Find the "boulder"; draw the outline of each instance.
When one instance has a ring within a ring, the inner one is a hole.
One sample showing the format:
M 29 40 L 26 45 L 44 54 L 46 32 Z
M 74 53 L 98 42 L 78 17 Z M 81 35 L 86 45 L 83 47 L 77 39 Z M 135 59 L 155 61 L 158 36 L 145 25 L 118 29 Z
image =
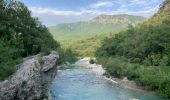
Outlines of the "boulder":
M 57 72 L 56 62 L 59 57 L 58 53 L 53 51 L 47 56 L 41 57 L 43 56 L 38 55 L 31 57 L 23 62 L 20 67 L 16 72 L 16 73 L 11 76 L 11 77 L 4 81 L 0 82 L 0 100 L 35 100 L 40 100 L 45 97 L 48 89 L 47 89 L 49 84 L 54 78 Z M 49 72 L 44 72 L 44 71 L 48 71 Z M 50 70 L 52 71 L 49 71 Z
M 42 67 L 42 71 L 46 72 L 47 71 L 52 68 L 54 68 L 52 67 L 56 65 L 56 62 L 59 57 L 60 56 L 56 53 L 58 52 L 52 51 L 51 54 L 50 54 L 47 56 L 42 57 L 42 60 L 44 63 Z

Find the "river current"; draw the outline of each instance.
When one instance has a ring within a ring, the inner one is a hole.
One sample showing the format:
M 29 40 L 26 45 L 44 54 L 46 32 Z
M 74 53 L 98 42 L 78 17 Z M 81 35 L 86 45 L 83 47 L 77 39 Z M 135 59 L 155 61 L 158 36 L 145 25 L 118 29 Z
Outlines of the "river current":
M 76 66 L 72 66 L 68 68 L 63 70 L 59 70 L 58 73 L 58 74 L 52 84 L 50 90 L 52 96 L 52 100 L 163 100 L 163 99 L 157 96 L 148 94 L 147 92 L 135 91 L 119 87 L 107 80 L 102 76 L 97 75 L 88 69 L 84 67 Z

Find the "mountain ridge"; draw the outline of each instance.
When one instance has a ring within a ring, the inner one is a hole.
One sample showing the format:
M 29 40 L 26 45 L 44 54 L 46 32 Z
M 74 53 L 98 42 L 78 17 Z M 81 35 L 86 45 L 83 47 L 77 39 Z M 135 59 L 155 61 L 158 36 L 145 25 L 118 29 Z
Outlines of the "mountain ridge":
M 136 23 L 136 24 L 144 20 L 145 19 L 147 18 L 141 16 L 137 16 L 125 14 L 119 14 L 117 15 L 100 15 L 96 17 L 89 21 L 89 22 L 94 23 L 92 22 L 97 23 L 102 23 L 106 24 L 113 23 L 124 23 L 131 24 Z
M 67 23 L 68 22 L 62 23 L 60 23 L 55 25 L 47 26 L 49 27 L 53 27 L 58 25 L 69 24 L 80 23 L 84 23 L 88 22 L 89 23 L 94 23 L 92 22 L 97 23 L 96 20 L 98 20 L 100 17 L 100 19 L 104 17 L 108 17 L 109 19 L 109 17 L 114 18 L 118 19 L 116 18 L 121 17 L 120 19 L 124 17 L 131 17 L 136 18 L 134 17 L 138 17 L 140 18 L 138 19 L 142 21 L 148 19 L 145 17 L 136 15 L 122 14 L 109 15 L 107 14 L 102 14 L 100 15 L 99 15 L 89 20 L 84 21 L 80 21 Z M 99 21 L 98 23 L 100 23 Z M 95 21 L 94 22 L 94 20 L 95 20 Z M 139 22 L 140 22 L 141 21 L 139 21 Z
M 58 24 L 54 26 L 48 27 L 50 31 L 54 37 L 56 39 L 60 41 L 66 41 L 72 39 L 76 39 L 78 37 L 80 39 L 84 39 L 92 37 L 99 34 L 114 32 L 119 32 L 123 30 L 127 29 L 127 28 L 130 24 L 134 26 L 135 25 L 139 23 L 140 22 L 142 22 L 147 19 L 145 18 L 140 16 L 136 16 L 123 14 L 118 14 L 120 15 L 100 15 L 88 21 L 83 21 L 79 22 L 71 23 Z

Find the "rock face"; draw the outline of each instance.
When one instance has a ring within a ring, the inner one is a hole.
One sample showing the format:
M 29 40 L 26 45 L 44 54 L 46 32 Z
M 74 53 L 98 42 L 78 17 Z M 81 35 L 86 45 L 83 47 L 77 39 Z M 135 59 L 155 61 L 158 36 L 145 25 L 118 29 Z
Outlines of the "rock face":
M 53 52 L 47 56 L 44 56 L 42 59 L 44 63 L 42 67 L 42 71 L 46 72 L 47 71 L 55 66 L 56 62 L 59 57 L 59 55 L 55 52 Z
M 57 60 L 59 57 L 58 53 L 53 51 L 52 53 L 47 56 L 43 56 L 43 57 L 40 55 L 34 56 L 26 60 L 21 64 L 20 69 L 17 70 L 15 74 L 8 79 L 0 83 L 0 100 L 39 100 L 46 97 L 48 85 L 52 81 L 55 76 L 57 72 L 57 67 L 55 67 L 56 65 Z

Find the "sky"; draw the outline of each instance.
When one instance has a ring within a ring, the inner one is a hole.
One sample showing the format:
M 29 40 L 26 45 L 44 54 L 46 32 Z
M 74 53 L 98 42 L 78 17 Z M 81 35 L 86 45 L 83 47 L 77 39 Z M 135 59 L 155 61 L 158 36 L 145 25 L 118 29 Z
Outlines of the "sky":
M 121 14 L 125 14 L 136 15 L 140 16 L 149 17 L 153 15 L 158 10 L 160 5 L 163 1 L 164 0 L 19 0 L 22 2 L 32 11 L 32 15 L 35 17 L 38 17 L 42 23 L 48 26 L 50 26 L 63 23 L 69 23 L 81 21 L 86 21 L 91 19 L 99 15 L 104 14 L 108 15 Z

